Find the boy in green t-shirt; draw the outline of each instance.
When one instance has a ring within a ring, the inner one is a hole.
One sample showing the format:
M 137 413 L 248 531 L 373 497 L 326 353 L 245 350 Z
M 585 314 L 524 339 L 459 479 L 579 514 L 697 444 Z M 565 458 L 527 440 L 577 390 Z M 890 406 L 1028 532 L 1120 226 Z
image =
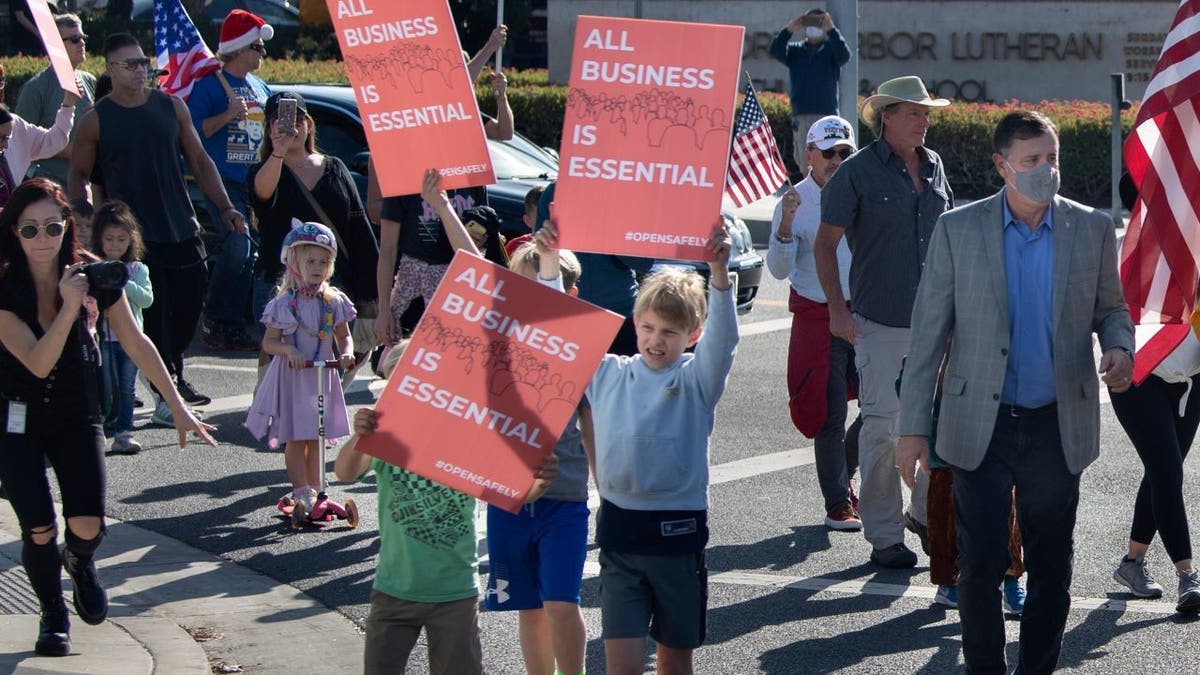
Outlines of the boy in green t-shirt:
M 339 481 L 357 481 L 373 470 L 377 478 L 380 548 L 366 626 L 364 674 L 405 673 L 406 663 L 423 627 L 427 634 L 430 674 L 469 675 L 483 672 L 478 623 L 478 593 L 475 518 L 475 499 L 356 450 L 357 439 L 375 432 L 381 414 L 371 409 L 361 409 L 354 416 L 352 438 L 342 447 L 334 467 Z M 538 468 L 527 502 L 541 497 L 557 472 L 557 459 L 551 453 Z M 406 343 L 392 347 L 381 367 L 389 377 Z

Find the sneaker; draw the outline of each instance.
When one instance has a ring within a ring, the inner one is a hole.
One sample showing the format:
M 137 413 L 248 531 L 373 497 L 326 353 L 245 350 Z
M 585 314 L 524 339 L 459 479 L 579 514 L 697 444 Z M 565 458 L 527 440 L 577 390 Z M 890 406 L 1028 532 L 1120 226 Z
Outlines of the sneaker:
M 108 612 L 108 603 L 107 594 L 100 581 L 93 560 L 89 560 L 85 563 L 80 559 L 64 544 L 61 551 L 63 566 L 72 580 L 74 606 L 77 614 L 89 625 L 98 625 L 104 621 Z
M 940 585 L 938 588 L 934 598 L 934 603 L 953 609 L 958 609 L 957 594 L 957 590 L 956 586 L 950 585 Z
M 69 634 L 69 616 L 66 604 L 60 601 L 59 606 L 53 609 L 42 611 L 39 626 L 39 633 L 35 645 L 35 653 L 42 656 L 50 656 L 57 657 L 66 656 L 70 653 L 71 645 Z
M 1026 590 L 1020 578 L 1005 575 L 1003 586 L 1003 607 L 1006 614 L 1013 617 L 1020 617 L 1023 613 L 1026 595 Z
M 1182 614 L 1195 614 L 1200 612 L 1200 575 L 1193 569 L 1186 572 L 1178 573 L 1178 602 L 1175 610 Z
M 162 400 L 158 400 L 151 418 L 151 423 L 160 426 L 174 428 L 173 415 L 169 406 Z M 203 417 L 201 413 L 194 409 L 188 409 L 197 420 L 201 420 Z
M 156 405 L 151 417 L 152 424 L 168 427 L 174 427 L 173 415 L 168 405 L 163 400 L 159 400 Z
M 842 504 L 829 511 L 825 519 L 825 526 L 833 530 L 844 531 L 857 531 L 862 529 L 862 521 L 853 507 L 849 504 Z
M 926 525 L 917 521 L 910 515 L 908 511 L 904 511 L 902 518 L 905 528 L 919 537 L 922 550 L 926 555 L 930 555 L 930 550 L 928 538 L 928 529 Z
M 141 451 L 142 447 L 140 443 L 133 437 L 131 432 L 126 431 L 117 434 L 112 444 L 110 449 L 113 454 L 130 455 L 136 454 Z
M 317 491 L 311 487 L 305 487 L 294 490 L 292 495 L 293 499 L 298 505 L 302 505 L 305 513 L 311 513 L 315 504 L 317 496 Z
M 1133 595 L 1140 598 L 1156 599 L 1161 597 L 1164 591 L 1163 587 L 1154 580 L 1146 568 L 1144 556 L 1133 560 L 1123 558 L 1113 575 L 1114 580 L 1128 587 Z
M 898 543 L 883 549 L 873 549 L 869 559 L 878 565 L 889 568 L 911 568 L 915 566 L 917 561 L 917 556 L 904 543 Z
M 194 389 L 190 383 L 185 380 L 180 376 L 176 376 L 176 387 L 182 399 L 190 405 L 206 405 L 211 403 L 212 399 L 208 396 L 198 392 Z

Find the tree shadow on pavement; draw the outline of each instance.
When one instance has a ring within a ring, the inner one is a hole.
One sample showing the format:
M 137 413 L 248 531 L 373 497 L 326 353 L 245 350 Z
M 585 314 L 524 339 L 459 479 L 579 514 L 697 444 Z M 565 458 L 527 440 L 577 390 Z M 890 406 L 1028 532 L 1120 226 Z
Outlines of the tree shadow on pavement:
M 1111 653 L 1105 647 L 1122 635 L 1150 627 L 1166 623 L 1190 623 L 1190 620 L 1179 615 L 1149 615 L 1144 619 L 1118 623 L 1128 612 L 1101 610 L 1088 610 L 1083 621 L 1066 632 L 1059 661 L 1059 668 L 1078 668 L 1086 672 L 1095 668 L 1098 661 Z M 1110 593 L 1109 597 L 1114 599 L 1133 598 L 1131 595 Z
M 931 607 L 905 613 L 858 630 L 845 631 L 843 622 L 829 621 L 831 635 L 803 639 L 763 653 L 758 658 L 761 672 L 790 675 L 797 672 L 824 673 L 845 669 L 850 672 L 861 671 L 863 661 L 869 658 L 918 650 L 936 649 L 935 653 L 918 672 L 941 673 L 958 671 L 960 646 L 958 624 L 946 621 L 947 613 L 943 608 Z M 882 609 L 890 606 L 895 597 L 859 595 L 852 604 L 834 594 L 814 598 L 813 592 L 785 590 L 753 601 L 768 603 L 781 623 L 825 617 L 833 618 L 852 613 Z M 754 617 L 754 612 L 747 612 L 743 604 L 729 608 L 735 617 Z M 781 615 L 777 609 L 782 606 L 791 608 L 790 615 Z M 790 594 L 785 599 L 777 596 L 785 593 Z M 710 627 L 716 623 L 710 617 Z
M 828 531 L 823 525 L 791 526 L 790 533 L 770 538 L 751 544 L 713 546 L 706 550 L 706 560 L 710 573 L 733 570 L 761 569 L 765 564 L 769 570 L 778 571 L 789 569 L 806 561 L 812 554 L 833 548 Z

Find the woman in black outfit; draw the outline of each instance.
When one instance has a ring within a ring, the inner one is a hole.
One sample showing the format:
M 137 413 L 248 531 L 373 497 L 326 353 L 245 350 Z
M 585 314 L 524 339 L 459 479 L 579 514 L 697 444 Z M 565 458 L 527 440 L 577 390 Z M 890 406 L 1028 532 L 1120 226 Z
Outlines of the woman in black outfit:
M 301 94 L 283 90 L 270 97 L 265 106 L 267 136 L 260 147 L 260 161 L 249 169 L 247 180 L 251 205 L 257 220 L 260 243 L 253 287 L 255 317 L 260 316 L 284 270 L 280 257 L 283 239 L 291 228 L 292 219 L 325 224 L 338 236 L 338 250 L 333 284 L 345 292 L 355 304 L 359 319 L 375 318 L 378 310 L 375 273 L 379 253 L 378 242 L 350 172 L 339 158 L 321 153 L 316 146 L 316 128 Z M 295 99 L 297 108 L 294 134 L 285 133 L 278 124 L 279 102 L 283 99 Z M 355 330 L 354 341 L 357 361 L 370 352 L 374 333 Z
M 1200 576 L 1193 567 L 1191 539 L 1183 491 L 1184 463 L 1200 422 L 1200 343 L 1192 330 L 1186 338 L 1143 382 L 1122 393 L 1111 393 L 1111 400 L 1115 414 L 1128 435 L 1145 468 L 1135 502 L 1127 555 L 1121 559 L 1113 576 L 1137 597 L 1159 598 L 1165 590 L 1148 571 L 1145 556 L 1156 534 L 1161 535 L 1163 545 L 1174 566 L 1178 587 L 1176 610 L 1184 615 L 1200 613 Z
M 82 272 L 84 254 L 77 245 L 74 222 L 64 193 L 54 182 L 41 178 L 24 182 L 12 194 L 0 217 L 0 374 L 0 476 L 19 521 L 23 537 L 22 563 L 41 605 L 42 616 L 35 651 L 40 655 L 61 656 L 70 652 L 68 612 L 62 596 L 61 570 L 65 567 L 74 585 L 74 605 L 80 618 L 95 626 L 107 617 L 107 595 L 98 578 L 93 557 L 104 535 L 105 477 L 100 409 L 98 348 L 88 326 L 90 314 L 106 324 L 136 364 L 163 393 L 167 391 L 182 448 L 190 431 L 215 446 L 206 426 L 195 420 L 179 397 L 155 348 L 138 329 L 118 283 L 112 292 L 89 291 L 88 277 Z M 45 468 L 47 459 L 57 475 L 67 527 L 64 549 L 58 550 L 54 506 Z

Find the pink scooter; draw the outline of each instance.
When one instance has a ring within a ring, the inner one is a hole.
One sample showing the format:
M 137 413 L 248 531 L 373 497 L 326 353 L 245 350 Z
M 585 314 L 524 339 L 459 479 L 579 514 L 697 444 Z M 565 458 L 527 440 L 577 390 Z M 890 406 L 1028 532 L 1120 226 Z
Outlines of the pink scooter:
M 356 528 L 359 522 L 359 512 L 356 504 L 352 499 L 339 504 L 328 499 L 327 488 L 325 453 L 326 446 L 324 416 L 325 410 L 325 394 L 326 378 L 324 372 L 326 368 L 338 368 L 340 364 L 336 359 L 323 361 L 306 361 L 305 368 L 316 368 L 318 382 L 317 405 L 317 419 L 321 474 L 321 488 L 310 512 L 306 512 L 304 503 L 297 501 L 289 514 L 292 529 L 300 529 L 307 523 L 321 525 L 337 520 L 346 520 L 350 529 Z

